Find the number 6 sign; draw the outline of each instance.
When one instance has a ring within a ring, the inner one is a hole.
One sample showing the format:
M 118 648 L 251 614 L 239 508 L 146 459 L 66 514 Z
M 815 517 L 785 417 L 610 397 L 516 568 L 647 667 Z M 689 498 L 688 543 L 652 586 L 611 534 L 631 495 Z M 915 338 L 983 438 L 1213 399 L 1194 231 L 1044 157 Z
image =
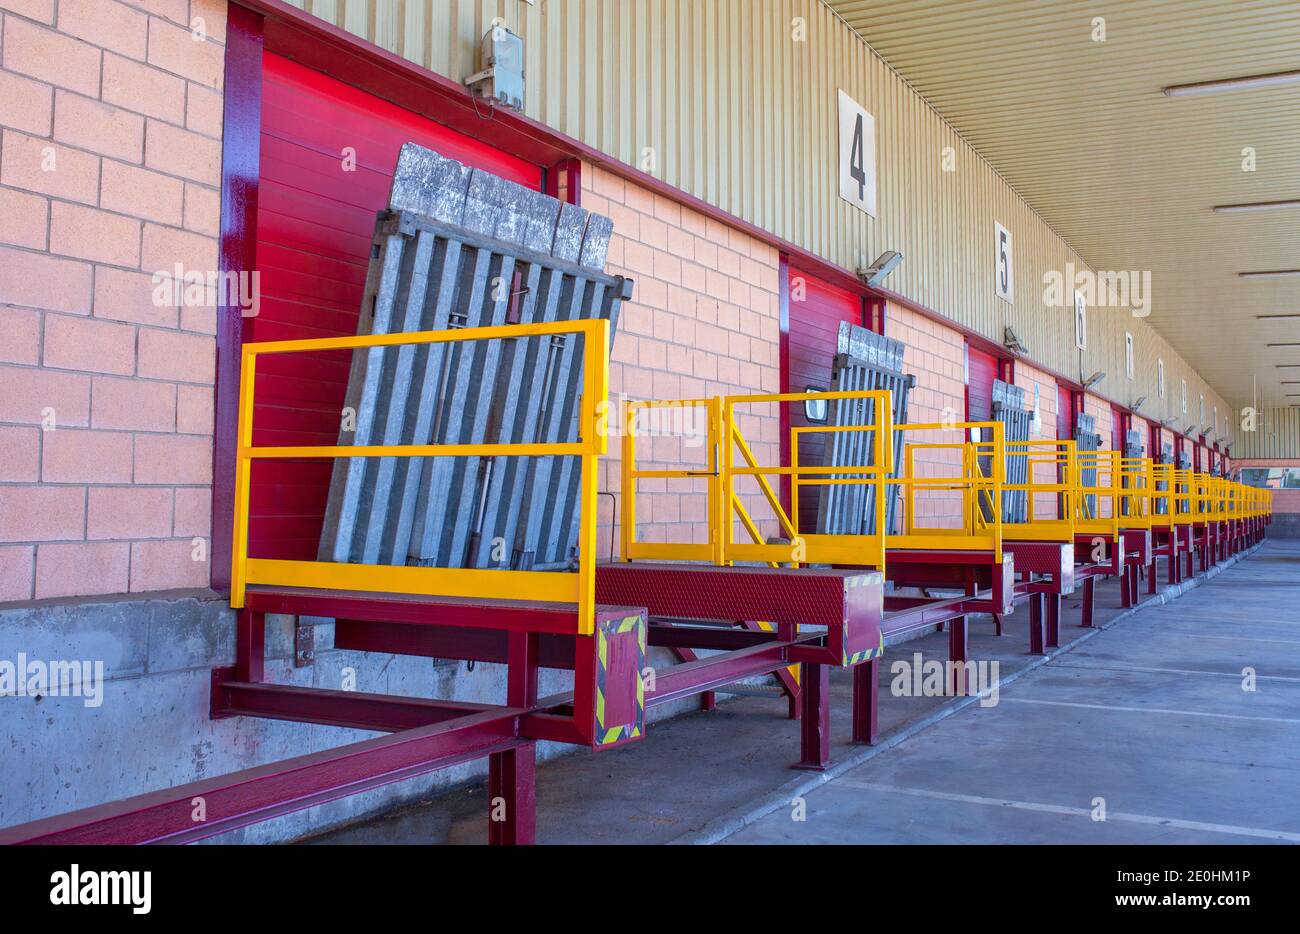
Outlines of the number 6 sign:
M 876 218 L 876 172 L 874 118 L 843 91 L 838 90 L 839 137 L 839 193 L 842 198 Z

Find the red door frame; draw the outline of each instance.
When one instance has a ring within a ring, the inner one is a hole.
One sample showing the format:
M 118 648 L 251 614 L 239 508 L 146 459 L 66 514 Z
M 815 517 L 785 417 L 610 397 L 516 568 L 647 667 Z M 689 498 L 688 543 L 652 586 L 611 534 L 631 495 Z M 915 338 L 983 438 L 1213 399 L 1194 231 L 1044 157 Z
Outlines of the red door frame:
M 860 301 L 858 324 L 882 335 L 885 322 L 885 300 L 871 294 L 860 282 L 850 282 L 848 287 L 843 279 L 829 281 L 799 266 L 792 265 L 790 255 L 783 252 L 778 255 L 779 299 L 779 389 L 780 393 L 804 392 L 807 387 L 791 384 L 791 326 L 789 281 L 794 271 L 813 278 L 821 284 L 843 291 L 856 294 Z M 779 454 L 782 464 L 789 464 L 791 456 L 790 444 L 791 410 L 790 405 L 780 405 L 779 410 Z M 792 485 L 789 476 L 781 476 L 779 487 L 779 500 L 788 515 L 792 507 L 791 494 Z
M 280 53 L 368 92 L 378 79 L 371 75 L 366 81 L 356 67 L 340 67 L 337 59 L 319 56 L 321 48 L 328 48 L 330 31 L 352 48 L 363 43 L 321 21 L 312 21 L 309 33 L 294 30 L 306 15 L 276 1 L 256 0 L 248 6 L 233 2 L 229 5 L 225 54 L 226 86 L 223 109 L 220 270 L 223 274 L 257 269 L 257 217 L 260 170 L 264 51 Z M 216 330 L 216 371 L 214 401 L 213 468 L 210 577 L 212 589 L 223 593 L 229 590 L 232 551 L 241 349 L 246 335 L 240 306 L 226 304 L 219 307 Z M 527 160 L 541 159 L 544 190 L 571 203 L 578 203 L 581 186 L 581 159 L 572 151 L 562 151 L 544 137 L 520 137 L 519 127 L 511 127 L 515 114 L 494 114 L 494 121 L 458 119 L 437 109 L 450 128 L 494 147 L 507 141 L 508 151 Z M 387 94 L 386 99 L 401 103 L 399 95 Z M 407 107 L 427 119 L 429 112 Z M 264 17 L 263 9 L 277 15 Z
M 1131 414 L 1119 406 L 1112 406 L 1112 450 L 1123 453 L 1125 449 L 1127 434 L 1130 424 Z

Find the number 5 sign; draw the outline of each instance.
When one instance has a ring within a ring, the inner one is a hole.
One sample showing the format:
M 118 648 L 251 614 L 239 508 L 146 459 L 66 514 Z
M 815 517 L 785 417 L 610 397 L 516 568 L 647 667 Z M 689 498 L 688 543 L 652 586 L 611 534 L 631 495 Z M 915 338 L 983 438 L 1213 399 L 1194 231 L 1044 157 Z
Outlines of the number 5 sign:
M 839 141 L 839 193 L 842 198 L 876 218 L 876 171 L 874 118 L 843 91 L 838 90 Z
M 998 297 L 1009 303 L 1014 303 L 1014 269 L 1013 265 L 1011 236 L 1008 230 L 1000 224 L 995 222 L 995 292 Z

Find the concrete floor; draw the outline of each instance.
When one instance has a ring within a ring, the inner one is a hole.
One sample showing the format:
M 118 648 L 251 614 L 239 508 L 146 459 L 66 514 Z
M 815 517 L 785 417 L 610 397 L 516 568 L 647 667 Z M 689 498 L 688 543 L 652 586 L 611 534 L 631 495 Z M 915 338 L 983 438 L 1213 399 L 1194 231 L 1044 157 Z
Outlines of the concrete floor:
M 739 843 L 1300 842 L 1300 542 L 1271 541 L 1254 555 L 1178 595 L 1164 589 L 1136 612 L 1121 613 L 1115 584 L 1098 587 L 1097 631 L 1078 629 L 1078 599 L 1067 600 L 1062 620 L 1062 649 L 1046 659 L 1027 656 L 1026 608 L 1019 609 L 1000 638 L 986 621 L 973 625 L 971 658 L 999 661 L 1002 686 L 996 707 L 952 698 L 891 696 L 889 664 L 920 650 L 928 658 L 946 659 L 946 636 L 937 633 L 888 649 L 882 674 L 879 745 L 869 748 L 849 744 L 847 672 L 832 674 L 833 767 L 826 774 L 791 770 L 798 751 L 798 724 L 783 718 L 783 700 L 740 696 L 711 711 L 652 725 L 644 741 L 609 753 L 568 755 L 539 768 L 538 837 L 542 843 Z M 312 839 L 311 843 L 479 843 L 485 839 L 486 792 L 478 785 Z M 1243 668 L 1257 672 L 1255 692 L 1242 691 Z M 1102 798 L 1107 820 L 1092 818 Z M 801 801 L 805 820 L 791 819 Z

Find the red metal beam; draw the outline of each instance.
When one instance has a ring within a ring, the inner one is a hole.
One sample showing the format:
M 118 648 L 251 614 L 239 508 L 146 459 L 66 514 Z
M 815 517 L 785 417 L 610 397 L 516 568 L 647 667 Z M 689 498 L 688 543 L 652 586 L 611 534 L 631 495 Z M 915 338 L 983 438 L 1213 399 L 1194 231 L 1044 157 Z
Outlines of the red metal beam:
M 334 647 L 351 650 L 504 664 L 508 659 L 509 633 L 505 630 L 448 626 L 422 625 L 407 622 L 387 622 L 336 618 Z M 573 670 L 575 655 L 574 637 L 544 633 L 538 635 L 538 665 L 543 668 Z
M 521 745 L 515 729 L 522 710 L 502 708 L 179 786 L 0 830 L 0 844 L 130 844 L 191 842 L 494 753 Z M 205 820 L 195 821 L 196 799 L 202 799 Z
M 772 673 L 790 663 L 787 653 L 790 643 L 771 643 L 745 649 L 741 649 L 673 666 L 662 672 L 655 672 L 655 691 L 646 693 L 645 701 L 647 708 L 723 686 L 748 677 Z
M 249 716 L 394 733 L 478 714 L 510 710 L 496 705 L 301 687 L 292 685 L 244 682 L 228 680 L 222 675 L 233 674 L 233 669 L 215 669 L 213 676 L 212 714 L 214 718 Z

